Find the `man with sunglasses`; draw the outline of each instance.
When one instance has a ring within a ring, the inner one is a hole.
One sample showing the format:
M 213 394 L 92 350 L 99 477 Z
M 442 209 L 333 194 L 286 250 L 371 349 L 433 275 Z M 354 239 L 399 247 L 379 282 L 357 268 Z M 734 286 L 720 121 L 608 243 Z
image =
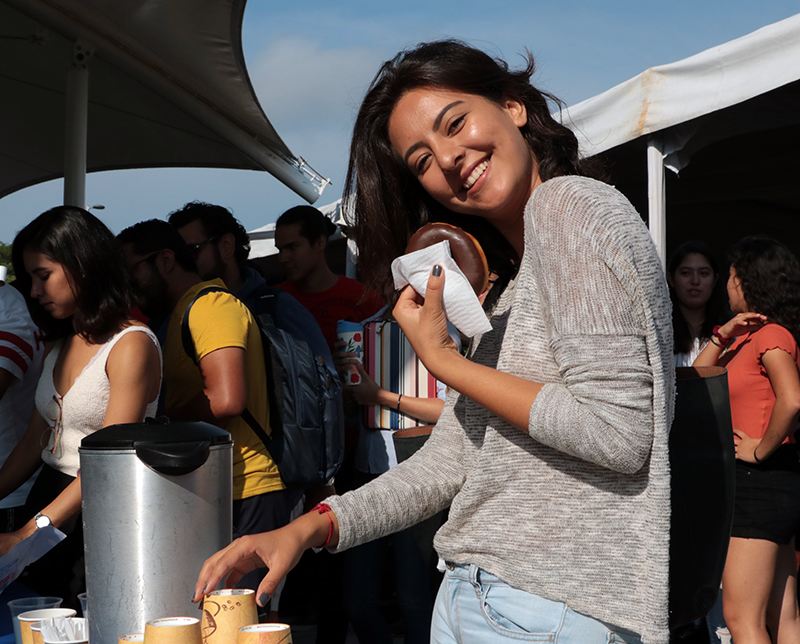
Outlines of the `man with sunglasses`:
M 308 344 L 314 355 L 322 356 L 333 374 L 335 370 L 329 348 L 315 319 L 295 298 L 280 289 L 268 286 L 262 276 L 248 261 L 250 249 L 249 237 L 245 229 L 226 207 L 194 200 L 168 215 L 168 221 L 175 227 L 194 253 L 200 278 L 204 280 L 221 279 L 225 284 L 254 314 L 270 313 L 277 327 L 302 339 Z

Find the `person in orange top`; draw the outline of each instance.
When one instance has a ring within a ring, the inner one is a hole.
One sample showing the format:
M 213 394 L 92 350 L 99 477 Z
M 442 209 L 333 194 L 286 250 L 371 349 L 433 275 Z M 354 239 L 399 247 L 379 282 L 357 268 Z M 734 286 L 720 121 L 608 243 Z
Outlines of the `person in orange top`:
M 764 237 L 747 237 L 732 248 L 728 294 L 734 318 L 715 330 L 710 342 L 694 362 L 694 366 L 720 365 L 728 369 L 731 411 L 737 460 L 736 493 L 732 534 L 723 577 L 723 614 L 736 644 L 762 644 L 800 642 L 800 612 L 797 599 L 797 568 L 795 558 L 795 536 L 800 528 L 800 468 L 794 434 L 800 415 L 800 353 L 797 346 L 800 335 L 800 266 L 795 258 L 780 242 Z

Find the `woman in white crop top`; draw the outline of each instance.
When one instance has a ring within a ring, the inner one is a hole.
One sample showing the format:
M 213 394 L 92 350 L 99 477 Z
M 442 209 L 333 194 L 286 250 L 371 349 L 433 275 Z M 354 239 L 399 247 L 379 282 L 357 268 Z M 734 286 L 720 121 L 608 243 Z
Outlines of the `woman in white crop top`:
M 65 541 L 71 553 L 53 551 L 56 561 L 46 565 L 46 577 L 62 584 L 82 552 L 79 520 L 81 497 L 78 449 L 82 437 L 111 424 L 139 422 L 155 412 L 161 377 L 160 351 L 154 333 L 129 315 L 133 305 L 128 274 L 115 238 L 102 222 L 81 208 L 62 206 L 46 211 L 20 231 L 13 244 L 13 264 L 34 321 L 44 331 L 47 342 L 43 369 L 36 395 L 36 405 L 26 433 L 0 471 L 0 498 L 7 496 L 44 462 L 43 471 L 27 502 L 32 518 L 17 531 L 0 535 L 0 555 L 5 554 L 39 527 L 50 524 L 71 535 Z M 35 590 L 52 594 L 52 590 L 37 586 Z M 63 574 L 52 566 L 64 567 Z M 68 601 L 68 594 L 58 594 Z

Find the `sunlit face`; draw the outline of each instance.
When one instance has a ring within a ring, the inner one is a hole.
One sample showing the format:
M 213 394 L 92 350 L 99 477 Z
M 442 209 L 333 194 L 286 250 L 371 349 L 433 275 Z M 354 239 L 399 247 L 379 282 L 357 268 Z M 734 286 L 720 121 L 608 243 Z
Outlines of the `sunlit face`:
M 155 265 L 155 260 L 159 251 L 142 256 L 134 252 L 131 244 L 123 244 L 122 251 L 124 260 L 132 278 L 132 286 L 137 305 L 142 312 L 149 317 L 157 317 L 169 313 L 171 309 L 168 293 L 168 284 Z
M 193 248 L 197 264 L 197 272 L 201 279 L 209 280 L 223 277 L 224 267 L 218 244 L 219 239 L 212 238 L 207 234 L 201 220 L 195 220 L 177 230 L 186 243 Z
M 750 311 L 748 304 L 745 299 L 741 285 L 741 281 L 737 276 L 735 267 L 731 266 L 727 286 L 730 307 L 732 312 L 736 314 Z
M 673 288 L 678 302 L 687 309 L 703 309 L 706 305 L 711 296 L 718 277 L 705 256 L 699 253 L 693 253 L 686 256 L 674 272 L 668 275 L 668 281 Z
M 72 280 L 62 264 L 56 262 L 47 255 L 41 252 L 29 249 L 25 249 L 23 253 L 23 261 L 26 272 L 30 275 L 32 281 L 30 294 L 54 319 L 67 319 L 75 313 L 77 306 L 77 299 Z
M 300 282 L 311 273 L 321 262 L 325 262 L 324 247 L 324 242 L 321 237 L 317 243 L 312 244 L 308 238 L 304 237 L 301 233 L 302 223 L 279 225 L 275 230 L 275 245 L 278 250 L 278 261 L 285 275 L 287 281 Z
M 509 99 L 499 104 L 479 96 L 444 89 L 418 88 L 405 93 L 397 103 L 389 119 L 388 132 L 393 150 L 432 197 L 453 211 L 476 215 L 500 222 L 514 222 L 522 215 L 524 207 L 538 180 L 532 153 L 519 129 L 527 122 L 527 111 L 521 103 Z

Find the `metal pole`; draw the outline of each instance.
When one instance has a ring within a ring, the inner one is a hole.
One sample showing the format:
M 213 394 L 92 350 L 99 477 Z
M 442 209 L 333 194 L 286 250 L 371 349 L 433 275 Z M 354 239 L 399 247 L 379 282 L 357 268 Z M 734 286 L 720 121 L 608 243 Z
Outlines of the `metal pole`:
M 64 204 L 85 208 L 85 191 L 87 160 L 88 106 L 89 73 L 85 63 L 93 54 L 94 48 L 80 41 L 74 47 L 72 64 L 68 67 L 66 79 L 64 182 Z
M 663 144 L 659 137 L 651 136 L 648 141 L 647 155 L 648 175 L 648 213 L 649 229 L 662 263 L 662 268 L 666 269 L 666 209 L 665 176 Z
M 85 207 L 86 149 L 88 118 L 88 70 L 71 65 L 67 72 L 64 174 L 64 201 L 65 205 Z

